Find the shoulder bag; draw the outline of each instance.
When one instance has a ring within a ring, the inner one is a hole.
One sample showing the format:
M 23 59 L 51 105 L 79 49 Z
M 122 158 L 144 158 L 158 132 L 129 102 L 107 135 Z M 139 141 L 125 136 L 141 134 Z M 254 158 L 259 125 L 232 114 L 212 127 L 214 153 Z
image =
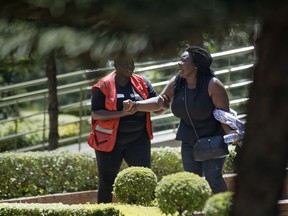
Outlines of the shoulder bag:
M 224 139 L 222 135 L 218 135 L 207 137 L 199 138 L 191 118 L 188 111 L 187 102 L 186 90 L 187 86 L 185 86 L 185 106 L 188 117 L 190 122 L 192 126 L 197 139 L 193 146 L 193 156 L 195 161 L 202 161 L 226 157 L 229 153 L 228 149 L 228 145 L 224 142 Z

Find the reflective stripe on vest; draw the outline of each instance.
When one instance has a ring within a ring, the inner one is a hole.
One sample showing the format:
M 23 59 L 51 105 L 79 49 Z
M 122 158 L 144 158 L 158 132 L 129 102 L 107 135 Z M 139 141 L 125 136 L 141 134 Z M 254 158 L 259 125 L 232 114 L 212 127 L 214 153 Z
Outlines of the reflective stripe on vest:
M 115 82 L 115 78 L 116 72 L 114 71 L 102 79 L 92 86 L 92 93 L 95 88 L 99 88 L 105 96 L 105 107 L 107 110 L 116 111 L 117 109 L 117 98 Z M 103 133 L 110 134 L 111 136 L 106 143 L 101 143 L 101 149 L 99 145 L 99 150 L 107 148 L 104 146 L 109 144 L 108 149 L 113 149 L 114 147 L 117 135 L 117 130 L 120 122 L 120 118 L 113 119 L 109 120 L 94 120 L 91 118 L 92 127 L 96 130 Z M 148 98 L 149 94 L 147 88 L 147 86 L 144 80 L 141 76 L 134 74 L 130 78 L 131 82 L 133 86 L 137 92 L 144 100 Z M 146 127 L 148 134 L 151 140 L 153 138 L 153 134 L 150 116 L 150 112 L 146 112 Z

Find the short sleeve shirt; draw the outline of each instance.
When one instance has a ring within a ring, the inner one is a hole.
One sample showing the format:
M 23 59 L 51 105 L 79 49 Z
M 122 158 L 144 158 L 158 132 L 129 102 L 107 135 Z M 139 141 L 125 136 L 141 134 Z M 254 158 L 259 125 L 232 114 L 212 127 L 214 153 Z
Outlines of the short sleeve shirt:
M 135 114 L 122 117 L 120 119 L 117 135 L 117 143 L 125 143 L 132 142 L 141 136 L 146 129 L 146 112 L 136 112 Z M 123 101 L 129 99 L 133 101 L 139 101 L 143 100 L 143 99 L 132 86 L 130 81 L 124 88 L 115 82 L 117 95 L 117 110 L 120 111 L 123 109 Z M 99 88 L 95 88 L 95 89 L 92 95 L 91 104 L 91 111 L 95 111 L 105 109 L 105 96 Z M 147 84 L 148 94 L 149 94 L 148 98 L 157 96 L 156 92 L 151 83 L 148 79 L 144 78 L 145 83 Z

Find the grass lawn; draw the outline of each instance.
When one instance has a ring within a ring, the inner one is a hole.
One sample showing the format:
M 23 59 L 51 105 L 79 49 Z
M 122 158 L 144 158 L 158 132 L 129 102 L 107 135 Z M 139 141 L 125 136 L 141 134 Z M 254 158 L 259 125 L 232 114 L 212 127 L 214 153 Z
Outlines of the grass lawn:
M 175 216 L 177 215 L 167 215 L 161 212 L 159 208 L 155 207 L 147 207 L 134 205 L 122 204 L 118 203 L 100 204 L 93 204 L 67 205 L 60 203 L 59 204 L 55 203 L 48 204 L 32 203 L 0 203 L 0 209 L 4 210 L 0 213 L 0 215 L 7 215 L 3 212 L 9 212 L 13 215 L 24 215 L 20 213 L 27 212 L 30 216 L 40 211 L 44 216 L 48 214 L 42 212 L 42 210 L 46 210 L 43 212 L 49 212 L 49 215 L 55 211 L 55 215 L 59 215 L 59 212 L 64 211 L 73 212 L 77 212 L 77 209 L 86 209 L 83 211 L 88 212 L 94 209 L 99 209 L 113 207 L 121 212 L 124 216 Z M 78 214 L 72 214 L 74 215 L 78 215 L 79 211 Z
M 160 209 L 156 207 L 148 207 L 133 205 L 122 205 L 114 204 L 114 207 L 118 209 L 126 216 L 169 216 L 161 212 Z

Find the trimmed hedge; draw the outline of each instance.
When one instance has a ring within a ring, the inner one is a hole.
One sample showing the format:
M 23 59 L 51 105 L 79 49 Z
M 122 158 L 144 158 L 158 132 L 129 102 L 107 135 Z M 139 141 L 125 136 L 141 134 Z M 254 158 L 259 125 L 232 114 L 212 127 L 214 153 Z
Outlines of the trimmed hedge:
M 18 216 L 51 216 L 93 216 L 140 216 L 166 216 L 156 207 L 147 207 L 136 205 L 118 204 L 120 203 L 98 204 L 71 205 L 57 204 L 41 204 L 43 203 L 36 204 L 8 203 L 0 204 L 0 216 L 13 216 L 11 215 Z
M 98 190 L 98 179 L 97 168 L 94 155 L 90 154 L 53 151 L 51 152 L 37 152 L 15 153 L 0 153 L 0 182 L 0 199 L 7 199 L 50 194 L 68 192 L 77 192 L 87 190 Z M 166 148 L 152 148 L 151 167 L 152 170 L 156 175 L 159 182 L 164 176 L 183 171 L 181 159 L 180 148 L 164 147 Z M 236 154 L 234 153 L 232 148 L 230 155 L 226 160 L 223 173 L 233 173 L 233 161 Z M 128 167 L 127 164 L 123 163 L 121 169 L 122 170 Z
M 50 151 L 52 152 L 38 152 L 16 153 L 4 153 L 0 154 L 0 183 L 1 181 L 0 190 L 0 198 L 3 199 L 41 195 L 57 193 L 82 191 L 96 189 L 98 184 L 97 171 L 94 159 L 91 155 L 85 154 L 78 154 L 67 152 Z
M 120 211 L 111 205 L 110 206 L 100 205 L 74 205 L 52 204 L 27 204 L 17 203 L 9 204 L 5 203 L 1 204 L 0 202 L 0 216 L 17 215 L 42 216 L 112 216 L 110 215 L 117 216 L 124 216 Z

